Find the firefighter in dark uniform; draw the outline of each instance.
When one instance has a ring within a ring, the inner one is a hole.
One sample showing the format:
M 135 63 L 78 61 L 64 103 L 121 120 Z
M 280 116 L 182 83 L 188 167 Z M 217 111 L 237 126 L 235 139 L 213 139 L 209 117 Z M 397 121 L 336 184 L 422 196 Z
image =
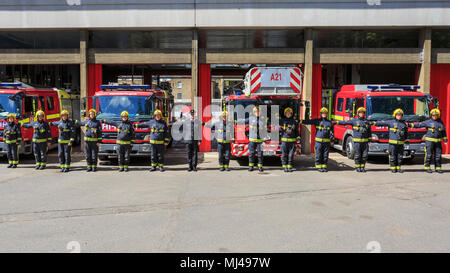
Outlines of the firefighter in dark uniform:
M 155 171 L 157 166 L 159 169 L 159 171 L 164 172 L 164 158 L 165 146 L 167 146 L 169 142 L 168 132 L 168 128 L 166 122 L 162 118 L 162 113 L 159 109 L 154 112 L 154 119 L 144 123 L 136 124 L 136 128 L 150 128 L 151 132 L 150 134 L 151 154 L 151 166 L 150 171 Z
M 293 112 L 292 108 L 288 107 L 284 109 L 284 114 L 285 118 L 281 119 L 280 123 L 281 143 L 281 148 L 282 156 L 281 158 L 282 162 L 282 166 L 285 172 L 293 172 L 293 157 L 296 150 L 296 143 L 299 143 L 300 141 L 298 122 L 293 118 Z
M 129 121 L 129 114 L 127 111 L 123 111 L 120 116 L 122 121 L 118 122 L 110 120 L 106 120 L 106 119 L 101 122 L 111 125 L 117 128 L 117 133 L 118 131 L 116 142 L 117 145 L 116 149 L 118 156 L 119 173 L 124 171 L 127 172 L 129 171 L 130 155 L 133 143 L 134 143 L 135 135 L 133 124 Z
M 257 164 L 259 172 L 263 172 L 263 150 L 262 143 L 268 140 L 267 128 L 267 124 L 263 120 L 263 119 L 260 115 L 260 110 L 258 105 L 253 108 L 253 115 L 248 119 L 249 127 L 249 142 L 248 146 L 249 154 L 249 171 L 253 171 L 255 164 L 255 151 L 257 154 L 258 162 Z
M 16 168 L 19 162 L 19 155 L 20 141 L 22 141 L 21 131 L 20 124 L 16 122 L 16 118 L 15 114 L 11 113 L 7 115 L 7 123 L 4 128 L 4 142 L 6 143 L 7 151 L 7 155 L 9 166 L 8 164 L 7 168 Z
M 58 154 L 60 166 L 60 172 L 69 172 L 70 169 L 71 159 L 72 146 L 75 140 L 75 133 L 76 135 L 75 127 L 78 121 L 73 121 L 69 119 L 69 113 L 66 109 L 61 112 L 61 117 L 60 121 L 54 122 L 50 122 L 50 125 L 58 127 L 59 131 L 58 144 Z
M 328 109 L 324 107 L 320 109 L 321 118 L 302 121 L 302 124 L 314 125 L 316 130 L 315 141 L 315 147 L 314 145 L 315 153 L 315 165 L 316 169 L 320 172 L 327 172 L 327 164 L 329 156 L 330 146 L 333 139 L 333 124 L 328 118 Z
M 371 129 L 370 122 L 366 118 L 366 109 L 363 107 L 359 107 L 357 110 L 358 117 L 352 119 L 347 121 L 336 121 L 336 124 L 343 125 L 351 125 L 353 128 L 353 135 L 354 149 L 355 151 L 354 156 L 356 171 L 359 172 L 366 172 L 365 167 L 368 157 L 369 146 L 368 143 L 371 138 Z
M 229 165 L 231 152 L 231 143 L 234 139 L 234 123 L 228 120 L 228 111 L 223 111 L 221 115 L 222 118 L 223 119 L 213 124 L 203 124 L 209 128 L 214 129 L 217 142 L 217 146 L 218 156 L 220 171 L 230 171 Z
M 378 121 L 371 122 L 372 125 L 379 126 L 387 126 L 389 130 L 389 155 L 390 169 L 392 173 L 403 173 L 401 167 L 403 159 L 404 147 L 405 142 L 407 142 L 408 134 L 408 125 L 403 119 L 404 113 L 402 109 L 396 109 L 393 114 L 394 120 Z
M 183 134 L 184 140 L 186 144 L 186 148 L 188 165 L 188 172 L 194 171 L 195 173 L 197 170 L 198 159 L 199 143 L 201 141 L 202 133 L 202 128 L 201 128 L 204 123 L 195 117 L 195 111 L 191 110 L 189 119 L 185 120 L 180 128 Z
M 49 124 L 45 120 L 45 114 L 42 110 L 38 110 L 36 114 L 37 121 L 21 125 L 25 128 L 33 128 L 34 130 L 32 138 L 33 143 L 33 147 L 36 163 L 36 169 L 42 170 L 46 168 L 47 162 L 47 152 L 52 140 L 50 128 Z
M 97 172 L 98 155 L 100 143 L 102 142 L 102 127 L 101 122 L 96 119 L 97 112 L 93 109 L 90 109 L 88 112 L 89 119 L 85 121 L 79 122 L 79 126 L 85 126 L 85 134 L 84 138 L 85 142 L 85 153 L 87 164 L 87 172 L 92 172 L 90 171 Z
M 434 154 L 435 171 L 439 173 L 443 173 L 441 165 L 442 165 L 442 141 L 447 144 L 448 140 L 445 127 L 440 117 L 440 109 L 432 109 L 430 113 L 431 118 L 423 122 L 417 123 L 410 123 L 410 127 L 415 128 L 427 128 L 427 132 L 425 136 L 425 146 L 425 160 L 424 167 L 427 173 L 432 173 L 431 166 L 432 159 Z

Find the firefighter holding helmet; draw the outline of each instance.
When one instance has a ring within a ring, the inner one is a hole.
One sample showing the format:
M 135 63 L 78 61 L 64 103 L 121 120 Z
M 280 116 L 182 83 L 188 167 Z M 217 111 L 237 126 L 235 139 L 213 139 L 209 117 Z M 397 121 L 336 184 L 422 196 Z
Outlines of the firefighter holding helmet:
M 49 124 L 45 120 L 45 115 L 44 111 L 40 110 L 36 112 L 36 118 L 37 120 L 31 123 L 26 123 L 22 125 L 25 128 L 33 128 L 33 134 L 32 138 L 33 144 L 33 149 L 35 157 L 36 165 L 35 170 L 42 170 L 46 168 L 47 162 L 47 152 L 52 140 L 52 138 Z

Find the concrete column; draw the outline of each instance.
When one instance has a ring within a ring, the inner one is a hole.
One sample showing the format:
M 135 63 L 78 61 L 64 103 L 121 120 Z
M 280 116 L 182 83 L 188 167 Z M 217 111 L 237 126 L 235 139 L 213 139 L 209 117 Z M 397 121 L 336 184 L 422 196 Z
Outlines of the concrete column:
M 420 91 L 426 93 L 430 93 L 430 86 L 431 64 L 431 36 L 432 32 L 431 28 L 425 28 L 420 31 L 419 43 L 419 47 L 422 51 L 421 56 L 421 67 L 419 72 L 418 83 L 420 87 Z
M 307 101 L 312 102 L 312 81 L 313 59 L 313 38 L 312 29 L 305 29 L 305 59 L 304 68 L 303 91 L 303 99 Z M 311 153 L 311 125 L 304 125 L 302 133 L 302 141 L 303 153 L 307 154 Z
M 80 34 L 80 99 L 86 98 L 88 95 L 88 63 L 87 59 L 88 41 L 88 31 L 86 30 L 82 30 Z M 83 116 L 81 119 L 84 120 Z
M 193 33 L 192 45 L 191 64 L 191 105 L 193 110 L 195 104 L 194 100 L 195 98 L 198 94 L 198 57 L 199 53 L 198 46 L 198 34 L 197 30 L 194 30 Z

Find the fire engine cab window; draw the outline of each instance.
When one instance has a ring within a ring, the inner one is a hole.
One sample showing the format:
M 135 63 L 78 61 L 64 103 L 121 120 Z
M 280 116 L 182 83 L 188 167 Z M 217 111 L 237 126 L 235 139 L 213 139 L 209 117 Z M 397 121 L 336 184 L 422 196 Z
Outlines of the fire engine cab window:
M 345 111 L 348 112 L 353 110 L 353 99 L 348 99 L 347 98 L 346 103 Z
M 19 115 L 20 113 L 20 100 L 13 100 L 9 98 L 10 94 L 0 94 L 0 118 L 4 120 L 9 113 L 14 113 L 15 115 Z
M 24 110 L 25 113 L 32 113 L 33 111 L 33 98 L 31 97 L 25 97 L 25 101 Z
M 40 105 L 39 109 L 45 111 L 45 98 L 42 96 L 39 97 Z
M 47 110 L 51 111 L 54 110 L 54 102 L 53 97 L 49 97 L 51 96 L 47 97 Z
M 95 105 L 98 112 L 98 119 L 120 119 L 120 115 L 122 111 L 127 111 L 130 115 L 130 119 L 138 120 L 141 119 L 149 119 L 153 116 L 154 102 L 149 96 L 95 96 L 93 105 Z
M 343 111 L 344 99 L 345 98 L 339 98 L 337 102 L 337 112 L 341 112 Z

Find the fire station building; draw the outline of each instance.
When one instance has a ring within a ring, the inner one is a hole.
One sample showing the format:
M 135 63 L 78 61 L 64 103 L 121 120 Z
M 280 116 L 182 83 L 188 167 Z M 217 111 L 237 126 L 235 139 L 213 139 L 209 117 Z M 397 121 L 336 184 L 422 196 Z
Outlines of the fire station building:
M 195 96 L 201 97 L 202 107 L 218 101 L 234 89 L 252 65 L 278 66 L 293 65 L 301 68 L 304 75 L 302 97 L 312 103 L 312 117 L 317 116 L 321 105 L 327 103 L 326 90 L 338 89 L 345 84 L 395 83 L 420 85 L 422 91 L 439 97 L 443 122 L 450 128 L 450 1 L 424 0 L 287 0 L 283 1 L 265 0 L 129 0 L 2 0 L 0 4 L 0 81 L 19 81 L 38 87 L 51 87 L 64 88 L 85 98 L 93 95 L 100 85 L 119 81 L 170 86 L 176 102 L 191 102 Z M 308 128 L 303 132 L 304 152 L 309 153 L 311 133 Z M 211 144 L 203 140 L 201 150 L 208 151 Z M 450 153 L 450 144 L 444 147 L 445 153 Z

